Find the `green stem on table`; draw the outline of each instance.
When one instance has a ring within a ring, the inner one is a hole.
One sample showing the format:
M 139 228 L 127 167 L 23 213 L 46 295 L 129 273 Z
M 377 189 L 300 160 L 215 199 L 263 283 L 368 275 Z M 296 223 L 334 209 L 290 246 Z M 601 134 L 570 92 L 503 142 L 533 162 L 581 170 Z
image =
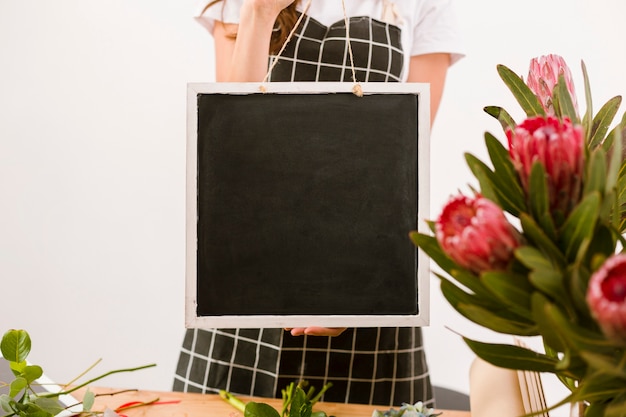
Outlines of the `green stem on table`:
M 310 399 L 310 401 L 312 405 L 319 401 L 322 396 L 333 384 L 330 382 L 327 383 L 327 384 L 322 387 L 322 388 L 316 396 Z
M 219 392 L 219 396 L 241 412 L 245 412 L 245 403 L 238 398 L 236 397 L 232 394 L 224 390 L 220 390 Z
M 64 390 L 60 392 L 41 395 L 40 397 L 45 398 L 54 398 L 62 395 L 66 395 L 106 377 L 113 374 L 127 372 L 131 372 L 148 368 L 156 366 L 156 364 L 149 364 L 141 367 L 121 369 L 108 372 L 87 381 L 68 390 Z
M 123 389 L 125 390 L 113 391 L 115 392 L 104 393 L 94 394 L 94 397 L 113 396 L 124 393 L 131 392 L 136 392 L 139 390 L 137 389 Z M 78 402 L 67 406 L 66 409 L 70 409 L 80 405 L 83 404 L 83 400 Z
M 109 396 L 113 396 L 118 395 L 123 393 L 132 392 L 136 392 L 139 390 L 137 389 L 125 389 L 121 390 L 107 393 L 98 393 L 93 395 L 96 397 Z
M 115 409 L 115 412 L 119 413 L 121 411 L 144 406 L 151 405 L 159 401 L 159 397 L 155 398 L 155 399 L 147 401 L 136 403 Z

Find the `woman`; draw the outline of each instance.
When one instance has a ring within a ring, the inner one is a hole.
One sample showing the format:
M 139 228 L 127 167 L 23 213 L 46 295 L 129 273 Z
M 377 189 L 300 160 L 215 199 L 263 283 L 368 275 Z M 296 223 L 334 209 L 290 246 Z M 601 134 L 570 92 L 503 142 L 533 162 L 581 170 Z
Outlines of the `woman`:
M 217 81 L 249 82 L 276 81 L 352 81 L 354 75 L 357 82 L 430 82 L 431 123 L 439 106 L 448 67 L 463 55 L 449 0 L 311 0 L 309 9 L 304 10 L 309 0 L 218 0 L 202 4 L 197 19 L 214 37 Z M 174 382 L 174 390 L 209 392 L 225 389 L 234 393 L 267 397 L 280 396 L 280 390 L 290 382 L 304 379 L 319 389 L 328 382 L 334 383 L 324 396 L 325 401 L 358 403 L 394 406 L 421 401 L 432 408 L 434 402 L 419 328 L 378 328 L 334 329 L 311 327 L 294 329 L 242 329 L 187 330 Z M 349 31 L 345 30 L 344 9 L 349 19 Z M 305 11 L 292 37 L 288 40 L 293 27 Z M 352 53 L 347 47 L 349 37 Z

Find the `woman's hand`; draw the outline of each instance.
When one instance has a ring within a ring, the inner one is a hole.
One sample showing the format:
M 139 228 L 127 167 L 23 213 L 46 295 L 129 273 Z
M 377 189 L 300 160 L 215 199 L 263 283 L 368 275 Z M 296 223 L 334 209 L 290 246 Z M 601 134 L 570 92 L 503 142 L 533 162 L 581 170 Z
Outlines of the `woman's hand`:
M 294 336 L 310 335 L 313 336 L 338 336 L 344 332 L 347 328 L 336 328 L 318 327 L 314 327 L 298 328 L 287 328 L 284 330 L 290 331 L 291 335 Z
M 239 24 L 226 24 L 222 22 L 217 22 L 213 31 L 215 43 L 216 71 L 216 81 L 221 82 L 262 82 L 267 73 L 270 42 L 272 33 L 276 19 L 282 10 L 294 2 L 294 0 L 246 0 L 241 7 Z
M 266 17 L 274 21 L 280 12 L 294 2 L 296 0 L 246 0 L 242 6 L 242 13 L 254 13 L 255 16 L 260 17 Z

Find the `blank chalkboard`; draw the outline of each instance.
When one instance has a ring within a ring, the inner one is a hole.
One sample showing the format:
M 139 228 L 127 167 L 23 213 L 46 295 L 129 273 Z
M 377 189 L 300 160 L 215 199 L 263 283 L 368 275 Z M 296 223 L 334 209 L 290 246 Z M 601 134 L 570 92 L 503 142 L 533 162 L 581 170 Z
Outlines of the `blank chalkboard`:
M 187 218 L 187 266 L 186 327 L 259 327 L 424 325 L 428 323 L 428 262 L 408 239 L 409 232 L 420 228 L 420 220 L 428 217 L 429 127 L 428 84 L 362 83 L 363 97 L 353 94 L 349 83 L 270 83 L 263 92 L 253 83 L 235 84 L 215 83 L 188 85 Z

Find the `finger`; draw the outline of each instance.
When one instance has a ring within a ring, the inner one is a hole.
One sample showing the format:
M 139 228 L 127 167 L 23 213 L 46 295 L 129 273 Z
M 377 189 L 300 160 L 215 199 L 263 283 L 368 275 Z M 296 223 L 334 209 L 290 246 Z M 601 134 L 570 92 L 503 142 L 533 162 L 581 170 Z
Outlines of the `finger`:
M 289 330 L 292 336 L 303 336 L 305 333 L 306 328 L 291 328 Z
M 347 328 L 337 328 L 315 327 L 308 327 L 304 330 L 304 334 L 308 335 L 317 336 L 337 336 L 344 332 Z

